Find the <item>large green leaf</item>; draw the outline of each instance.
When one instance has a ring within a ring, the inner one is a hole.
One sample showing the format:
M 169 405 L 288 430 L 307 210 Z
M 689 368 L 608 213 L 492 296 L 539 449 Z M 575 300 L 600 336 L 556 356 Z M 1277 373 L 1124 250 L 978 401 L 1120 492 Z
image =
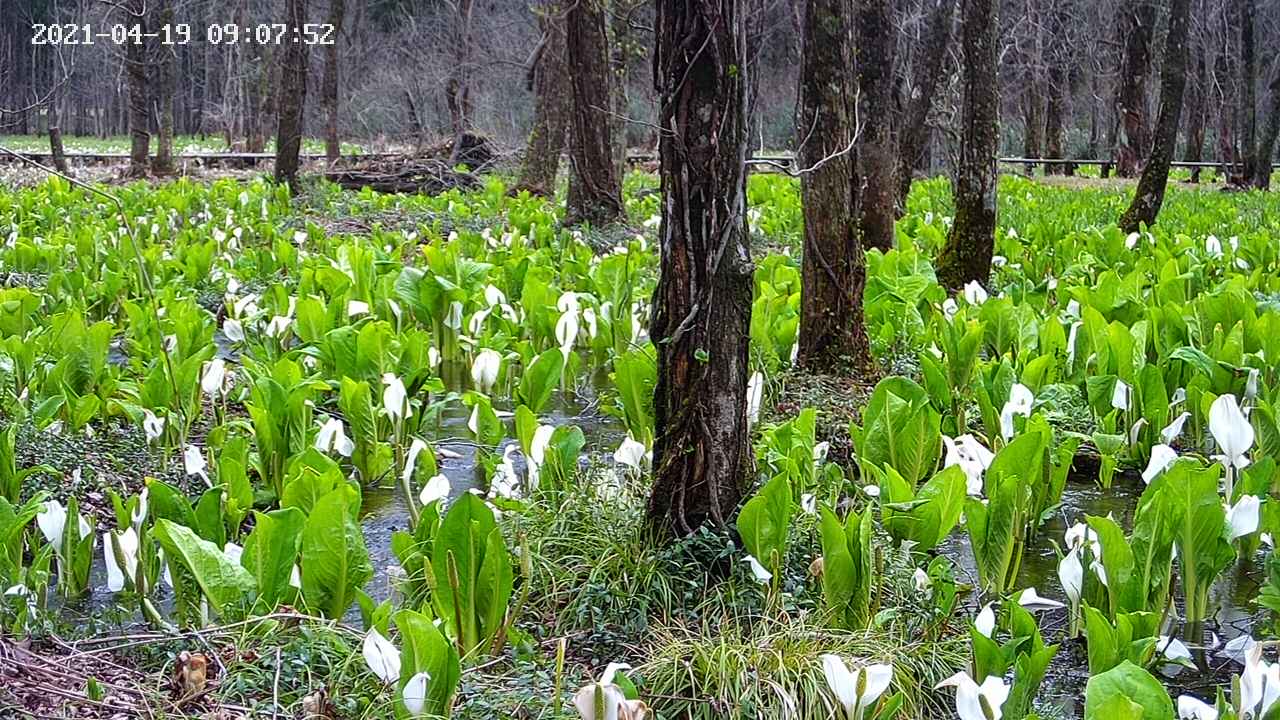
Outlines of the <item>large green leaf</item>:
M 543 410 L 552 393 L 558 385 L 564 368 L 565 357 L 557 347 L 544 352 L 536 358 L 522 374 L 516 393 L 517 401 L 527 406 L 535 415 Z
M 263 612 L 270 612 L 283 602 L 290 602 L 296 591 L 290 584 L 293 570 L 298 558 L 301 535 L 307 516 L 296 508 L 286 508 L 266 513 L 255 513 L 254 529 L 245 541 L 241 564 L 253 575 L 258 591 L 257 608 Z
M 427 717 L 447 717 L 450 713 L 461 674 L 459 655 L 456 649 L 439 631 L 429 616 L 405 608 L 394 614 L 393 618 L 401 636 L 401 675 L 395 703 L 396 718 L 411 717 L 403 702 L 402 690 L 409 679 L 419 672 L 427 672 L 430 678 L 427 693 L 427 701 L 422 713 Z
M 738 516 L 737 526 L 747 551 L 774 573 L 779 572 L 779 566 L 785 558 L 785 552 L 792 502 L 792 492 L 785 475 L 778 475 L 769 482 L 751 499 L 744 505 Z
M 1176 716 L 1173 704 L 1163 685 L 1147 671 L 1126 660 L 1110 670 L 1093 676 L 1087 682 L 1085 694 L 1085 720 L 1114 720 L 1118 717 L 1139 720 L 1168 720 Z M 1134 714 L 1133 705 L 1139 706 L 1141 713 Z M 1121 707 L 1124 711 L 1119 715 L 1114 714 Z M 1117 698 L 1127 700 L 1129 704 L 1121 703 Z
M 309 607 L 331 618 L 340 618 L 355 599 L 356 593 L 372 576 L 373 572 L 361 529 L 356 519 L 360 500 L 359 491 L 344 483 L 317 501 L 303 528 L 301 545 L 303 597 Z
M 256 588 L 253 576 L 215 545 L 199 537 L 194 530 L 166 519 L 161 519 L 156 522 L 153 533 L 170 559 L 179 562 L 191 573 L 210 605 L 219 615 L 226 616 L 232 615 L 243 605 L 247 604 L 247 598 Z

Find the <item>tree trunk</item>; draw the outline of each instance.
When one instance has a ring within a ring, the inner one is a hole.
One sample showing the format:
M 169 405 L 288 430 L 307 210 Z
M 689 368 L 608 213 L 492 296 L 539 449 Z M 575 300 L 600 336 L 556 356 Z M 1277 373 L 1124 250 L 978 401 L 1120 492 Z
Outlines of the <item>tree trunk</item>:
M 859 117 L 863 130 L 856 166 L 861 198 L 861 235 L 866 246 L 888 252 L 895 244 L 896 197 L 898 188 L 894 176 L 897 159 L 891 119 L 894 111 L 893 88 L 894 81 L 893 72 L 896 31 L 892 22 L 892 6 L 890 0 L 857 0 L 857 39 L 854 63 L 863 110 Z
M 614 222 L 622 216 L 621 183 L 613 153 L 615 139 L 609 113 L 612 96 L 607 37 L 600 0 L 575 0 L 567 15 L 567 53 L 572 94 L 570 158 L 575 182 L 571 182 L 567 203 L 565 223 L 571 225 L 583 223 L 599 226 Z
M 56 93 L 49 99 L 48 110 L 48 131 L 50 146 L 50 151 L 53 165 L 59 172 L 65 175 L 71 175 L 70 170 L 65 156 L 59 119 L 59 99 Z
M 1240 140 L 1243 153 L 1244 184 L 1248 185 L 1253 184 L 1259 169 L 1257 163 L 1258 149 L 1256 145 L 1257 139 L 1257 68 L 1254 30 L 1256 15 L 1256 0 L 1239 0 L 1238 8 L 1240 27 L 1242 106 L 1242 131 Z
M 526 190 L 532 194 L 548 197 L 554 196 L 561 153 L 565 146 L 570 122 L 568 112 L 571 90 L 569 86 L 564 19 L 564 8 L 558 0 L 550 0 L 541 5 L 538 11 L 538 23 L 544 35 L 528 77 L 535 97 L 535 114 L 516 189 Z
M 660 278 L 654 294 L 652 334 L 657 350 L 657 381 L 655 392 L 654 482 L 648 508 L 650 523 L 662 532 L 686 536 L 705 522 L 725 525 L 741 498 L 751 459 L 747 410 L 749 332 L 752 297 L 752 266 L 745 218 L 748 136 L 744 1 L 740 0 L 657 0 L 655 82 L 660 99 L 660 172 L 663 201 Z
M 302 43 L 285 44 L 280 87 L 281 91 L 278 103 L 278 119 L 276 143 L 275 176 L 276 182 L 287 182 L 291 189 L 295 189 L 303 131 L 303 111 L 305 104 L 307 65 L 307 46 Z M 300 32 L 307 16 L 306 0 L 286 0 L 288 23 L 292 32 Z
M 1033 76 L 1025 80 L 1026 86 L 1023 97 L 1023 111 L 1024 129 L 1023 158 L 1039 158 L 1041 154 L 1042 129 L 1044 125 L 1042 114 L 1043 99 L 1039 85 L 1038 79 Z M 1037 163 L 1030 162 L 1025 164 L 1024 170 L 1028 176 L 1034 175 Z
M 1155 222 L 1165 194 L 1169 172 L 1176 144 L 1186 78 L 1187 42 L 1190 0 L 1172 0 L 1167 37 L 1165 43 L 1165 57 L 1161 75 L 1161 98 L 1155 139 L 1150 158 L 1144 169 L 1130 207 L 1120 218 L 1119 225 L 1125 233 L 1137 231 L 1142 224 L 1150 226 Z
M 1271 178 L 1273 172 L 1272 166 L 1278 134 L 1280 136 L 1280 71 L 1278 71 L 1270 84 L 1270 104 L 1267 110 L 1266 126 L 1259 139 L 1256 163 L 1258 170 L 1253 181 L 1254 187 L 1263 190 L 1269 190 Z
M 341 32 L 345 11 L 344 0 L 330 0 L 328 22 L 332 27 L 332 43 L 325 46 L 324 67 L 322 82 L 321 98 L 326 120 L 325 130 L 326 158 L 330 164 L 338 161 L 340 154 L 338 111 L 339 71 L 339 53 L 338 42 L 341 37 Z
M 963 99 L 958 162 L 953 179 L 955 213 L 951 230 L 937 262 L 937 278 L 945 288 L 958 289 L 972 280 L 985 284 L 989 280 L 996 222 L 997 160 L 999 137 L 998 42 L 999 44 L 997 0 L 962 0 L 961 30 L 964 61 L 962 76 Z
M 897 208 L 899 214 L 905 211 L 906 199 L 909 193 L 914 171 L 920 167 L 929 135 L 928 117 L 933 107 L 937 87 L 942 76 L 951 36 L 956 0 L 936 0 L 922 43 L 923 55 L 912 80 L 912 91 L 899 133 L 899 152 Z
M 168 46 L 157 42 L 155 49 L 157 54 L 155 65 L 155 85 L 158 109 L 158 126 L 156 154 L 152 162 L 152 172 L 161 175 L 174 173 L 173 150 L 174 128 L 174 98 L 176 91 L 176 78 L 175 65 L 176 61 L 175 46 Z M 172 24 L 174 20 L 172 0 L 160 0 L 156 5 L 156 17 L 155 24 L 157 28 Z
M 1189 86 L 1188 109 L 1188 122 L 1186 134 L 1187 158 L 1188 162 L 1202 162 L 1206 130 L 1206 84 L 1207 80 L 1205 52 L 1204 47 L 1197 47 L 1192 63 L 1193 75 Z M 1190 181 L 1197 184 L 1200 180 L 1201 167 L 1192 167 Z
M 1150 63 L 1152 29 L 1155 22 L 1155 5 L 1153 0 L 1126 0 L 1121 19 L 1122 35 L 1124 47 L 1117 100 L 1117 107 L 1122 119 L 1124 141 L 1117 146 L 1116 171 L 1119 177 L 1132 177 L 1136 175 L 1150 146 L 1150 140 L 1147 116 L 1147 100 L 1146 81 Z
M 458 0 L 453 32 L 454 44 L 454 62 L 451 74 L 446 84 L 446 100 L 450 115 L 451 127 L 454 137 L 450 163 L 456 163 L 464 149 L 465 136 L 470 132 L 474 110 L 470 91 L 471 69 L 472 29 L 473 0 Z
M 613 124 L 614 158 L 619 178 L 625 177 L 627 149 L 627 120 L 629 109 L 629 100 L 628 83 L 632 40 L 629 22 L 631 1 L 627 0 L 612 0 L 609 27 L 611 37 L 610 50 L 610 61 L 613 75 L 612 80 L 612 113 L 609 121 Z
M 1059 160 L 1064 159 L 1064 133 L 1063 120 L 1067 110 L 1066 96 L 1069 92 L 1068 80 L 1065 66 L 1055 64 L 1050 73 L 1050 83 L 1045 125 L 1045 158 Z M 1066 165 L 1050 163 L 1045 165 L 1045 174 L 1050 175 L 1066 174 Z
M 128 122 L 131 138 L 130 163 L 127 173 L 129 177 L 139 178 L 146 176 L 148 169 L 148 158 L 150 147 L 149 114 L 146 47 L 144 43 L 127 42 L 125 49 L 125 63 L 128 88 Z M 125 8 L 129 25 L 138 24 L 145 25 L 146 0 L 131 0 Z
M 863 320 L 862 300 L 866 276 L 865 259 L 859 222 L 862 195 L 855 175 L 856 151 L 851 144 L 856 130 L 854 88 L 845 71 L 852 63 L 851 0 L 808 0 L 802 4 L 801 57 L 799 105 L 797 109 L 798 159 L 802 167 L 814 169 L 800 177 L 804 223 L 799 363 L 814 372 L 833 372 L 851 365 L 859 372 L 870 367 L 868 340 Z

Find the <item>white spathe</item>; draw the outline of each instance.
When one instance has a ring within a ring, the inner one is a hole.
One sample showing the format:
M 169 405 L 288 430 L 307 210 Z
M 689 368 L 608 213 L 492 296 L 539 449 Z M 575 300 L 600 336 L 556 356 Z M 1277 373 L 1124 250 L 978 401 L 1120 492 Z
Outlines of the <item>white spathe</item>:
M 1152 447 L 1149 461 L 1142 474 L 1143 483 L 1148 484 L 1168 468 L 1178 457 L 1177 452 L 1167 444 L 1157 444 Z
M 761 584 L 767 584 L 771 581 L 773 576 L 771 572 L 760 563 L 758 559 L 751 555 L 747 555 L 744 559 L 749 565 L 753 575 L 756 581 Z
M 1116 409 L 1124 411 L 1129 410 L 1130 400 L 1130 388 L 1124 381 L 1117 379 L 1113 387 L 1113 391 L 1111 399 L 1111 406 Z
M 415 674 L 407 681 L 402 691 L 402 699 L 406 709 L 413 717 L 423 716 L 431 678 L 429 672 L 423 671 Z
M 315 448 L 321 452 L 327 453 L 332 450 L 337 452 L 344 457 L 350 457 L 354 451 L 354 442 L 345 434 L 345 426 L 341 419 L 335 417 L 331 417 L 322 424 L 315 442 Z
M 207 473 L 207 462 L 201 449 L 193 444 L 187 444 L 184 450 L 184 467 L 187 475 L 200 476 L 207 484 L 209 480 Z
M 616 463 L 635 469 L 640 469 L 644 466 L 647 450 L 643 444 L 628 436 L 620 443 L 613 456 Z
M 425 506 L 433 502 L 443 500 L 447 498 L 451 491 L 451 483 L 445 475 L 441 474 L 437 474 L 428 480 L 421 492 L 419 498 L 420 502 Z
M 821 658 L 826 682 L 845 710 L 849 718 L 856 719 L 862 717 L 864 711 L 873 706 L 888 688 L 892 680 L 893 672 L 892 666 L 887 664 L 872 664 L 850 670 L 841 658 L 833 654 L 824 654 Z
M 971 434 L 965 434 L 953 439 L 944 435 L 943 440 L 945 453 L 944 467 L 959 465 L 966 475 L 966 487 L 968 495 L 981 496 L 983 489 L 983 474 L 994 459 L 994 454 Z
M 1238 501 L 1226 511 L 1226 518 L 1230 531 L 1230 536 L 1232 540 L 1249 535 L 1256 531 L 1259 525 L 1259 514 L 1261 503 L 1259 497 L 1252 495 L 1242 495 Z
M 139 538 L 135 530 L 131 526 L 121 533 L 103 532 L 102 537 L 108 590 L 113 593 L 122 591 L 126 586 L 126 580 L 132 581 L 136 576 L 138 561 Z M 115 542 L 118 542 L 123 568 L 117 560 Z
M 1218 720 L 1219 714 L 1215 707 L 1189 695 L 1180 695 L 1177 700 L 1177 711 L 1179 720 Z
M 1038 595 L 1036 588 L 1030 587 L 1023 591 L 1018 597 L 1019 604 L 1024 608 L 1032 612 L 1036 612 L 1064 607 L 1063 603 L 1042 597 Z
M 398 681 L 401 665 L 400 652 L 393 644 L 375 629 L 371 629 L 364 639 L 362 650 L 365 661 L 372 672 L 386 685 Z
M 988 602 L 980 611 L 974 621 L 974 625 L 978 632 L 984 636 L 990 638 L 995 629 L 996 619 L 992 604 Z
M 1186 422 L 1190 417 L 1190 413 L 1185 411 L 1181 413 L 1171 422 L 1161 430 L 1161 440 L 1166 444 L 1171 444 L 1182 432 Z
M 960 720 L 1002 720 L 1002 707 L 1009 695 L 1011 687 L 998 677 L 988 677 L 979 685 L 965 672 L 960 672 L 937 684 L 934 690 L 949 686 L 956 688 L 956 708 Z M 983 707 L 983 700 L 992 713 L 989 719 Z
M 496 382 L 499 373 L 501 362 L 501 355 L 493 349 L 485 348 L 478 353 L 471 367 L 471 376 L 474 384 L 480 392 L 487 394 L 491 391 Z
M 1081 551 L 1078 547 L 1067 552 L 1058 565 L 1058 576 L 1065 593 L 1073 606 L 1079 603 L 1081 596 L 1083 584 L 1083 567 L 1079 556 Z
M 749 424 L 754 424 L 758 421 L 763 395 L 764 378 L 761 372 L 756 371 L 749 378 L 747 389 L 747 412 Z
M 150 409 L 144 409 L 143 428 L 147 443 L 150 443 L 159 438 L 163 433 L 165 425 L 165 419 L 157 416 Z
M 971 305 L 981 305 L 988 299 L 989 295 L 983 286 L 975 280 L 966 284 L 963 289 L 963 296 L 967 303 Z
M 1209 412 L 1209 429 L 1221 451 L 1215 458 L 1236 469 L 1242 469 L 1250 463 L 1246 454 L 1255 442 L 1254 430 L 1241 409 L 1234 395 L 1226 394 L 1218 397 L 1213 403 Z
M 221 358 L 215 358 L 205 363 L 201 378 L 201 390 L 205 395 L 214 396 L 220 394 L 226 377 L 226 370 L 225 361 Z
M 382 378 L 384 389 L 382 397 L 383 407 L 388 416 L 395 420 L 400 420 L 412 416 L 412 411 L 408 404 L 407 390 L 402 380 L 392 373 L 385 373 Z
M 1011 387 L 1009 400 L 1003 406 L 1000 414 L 1001 432 L 1005 440 L 1011 440 L 1015 431 L 1013 419 L 1018 415 L 1029 416 L 1034 402 L 1034 396 L 1029 388 L 1020 383 L 1016 383 Z

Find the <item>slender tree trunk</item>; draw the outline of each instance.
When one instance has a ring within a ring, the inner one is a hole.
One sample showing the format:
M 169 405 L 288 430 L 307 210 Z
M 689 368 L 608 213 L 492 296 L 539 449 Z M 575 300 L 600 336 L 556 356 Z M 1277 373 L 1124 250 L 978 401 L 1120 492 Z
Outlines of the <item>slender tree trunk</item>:
M 128 122 L 131 138 L 130 163 L 127 175 L 135 178 L 144 177 L 148 171 L 148 158 L 150 147 L 148 88 L 146 46 L 143 42 L 127 42 L 125 49 L 125 62 L 128 87 Z M 146 0 L 129 0 L 129 4 L 125 6 L 127 22 L 131 25 L 138 24 L 145 26 Z
M 1067 109 L 1067 95 L 1070 90 L 1065 66 L 1056 63 L 1050 72 L 1050 83 L 1045 125 L 1045 158 L 1060 160 L 1064 158 L 1064 131 L 1063 122 Z M 1066 165 L 1051 163 L 1045 165 L 1045 174 L 1050 175 L 1066 174 Z
M 845 71 L 852 64 L 851 0 L 805 0 L 802 11 L 800 89 L 797 112 L 798 158 L 801 166 L 814 169 L 800 177 L 804 223 L 799 363 L 815 372 L 830 372 L 851 366 L 864 373 L 870 366 L 869 344 L 863 320 L 862 299 L 867 274 L 859 219 L 862 195 L 855 175 L 856 149 L 852 145 L 856 129 L 854 88 Z
M 999 139 L 998 36 L 998 12 L 996 0 L 961 0 L 961 17 L 964 64 L 962 75 L 963 103 L 959 156 L 952 183 L 955 209 L 952 227 L 937 263 L 937 278 L 944 287 L 955 290 L 972 280 L 985 284 L 989 280 L 996 222 L 997 156 Z
M 294 189 L 299 166 L 303 127 L 303 111 L 305 104 L 307 64 L 307 46 L 302 43 L 285 44 L 280 86 L 281 92 L 277 105 L 279 110 L 276 143 L 275 178 L 277 182 L 286 182 Z M 306 0 L 286 0 L 288 23 L 292 33 L 294 27 L 300 29 L 306 21 L 307 13 Z
M 612 0 L 609 21 L 609 31 L 611 36 L 610 51 L 610 60 L 612 71 L 612 114 L 610 120 L 613 124 L 614 160 L 618 168 L 618 178 L 625 177 L 627 149 L 627 120 L 629 109 L 629 90 L 628 85 L 632 38 L 629 23 L 630 0 Z
M 561 153 L 565 146 L 570 122 L 569 112 L 571 91 L 567 65 L 564 8 L 559 0 L 550 0 L 541 4 L 538 10 L 538 21 L 543 34 L 543 39 L 528 77 L 536 100 L 534 121 L 522 163 L 520 177 L 516 187 L 546 197 L 554 196 Z
M 446 100 L 449 111 L 454 139 L 451 154 L 451 163 L 457 163 L 465 148 L 465 135 L 471 131 L 474 110 L 471 95 L 471 82 L 472 20 L 474 0 L 458 0 L 454 28 L 454 63 L 451 74 L 446 85 Z
M 938 85 L 943 75 L 943 67 L 950 43 L 956 0 L 936 0 L 922 44 L 923 53 L 912 81 L 912 91 L 899 133 L 899 152 L 897 208 L 899 215 L 904 211 L 914 171 L 920 167 L 929 135 L 928 117 L 932 109 Z
M 1244 185 L 1252 184 L 1255 180 L 1258 172 L 1257 159 L 1257 69 L 1255 35 L 1256 0 L 1239 0 L 1238 7 L 1240 27 L 1242 106 L 1242 131 L 1241 144 L 1243 156 Z
M 330 0 L 328 22 L 332 27 L 332 43 L 325 46 L 321 98 L 326 120 L 325 130 L 326 152 L 326 159 L 331 164 L 337 161 L 340 156 L 338 109 L 339 81 L 339 50 L 338 45 L 345 12 L 344 0 Z
M 174 173 L 173 151 L 174 129 L 174 97 L 176 93 L 175 47 L 156 43 L 155 82 L 158 110 L 158 126 L 156 154 L 152 163 L 152 171 L 158 175 Z M 155 24 L 157 28 L 173 24 L 174 16 L 172 0 L 160 0 L 156 5 L 156 19 Z
M 615 139 L 609 113 L 612 96 L 607 37 L 601 0 L 576 0 L 567 13 L 567 42 L 572 96 L 570 157 L 574 176 L 568 197 L 565 222 L 571 225 L 586 222 L 598 227 L 615 221 L 622 216 L 621 183 L 613 153 Z
M 1119 177 L 1132 177 L 1136 175 L 1150 146 L 1149 127 L 1147 117 L 1147 97 L 1146 82 L 1150 64 L 1152 30 L 1155 22 L 1155 5 L 1153 0 L 1126 0 L 1121 17 L 1122 37 L 1124 48 L 1120 75 L 1117 108 L 1122 117 L 1123 141 L 1117 146 L 1116 172 Z
M 1161 75 L 1161 99 L 1155 139 L 1150 158 L 1144 169 L 1130 207 L 1120 218 L 1119 225 L 1124 232 L 1134 232 L 1142 225 L 1154 225 L 1162 204 L 1175 149 L 1186 78 L 1187 46 L 1190 0 L 1172 0 L 1167 37 L 1165 43 L 1165 57 Z
M 861 184 L 861 236 L 866 246 L 888 252 L 895 244 L 894 228 L 897 215 L 896 204 L 898 187 L 894 176 L 897 162 L 891 119 L 894 111 L 893 88 L 894 81 L 893 72 L 896 32 L 892 22 L 892 5 L 890 0 L 857 0 L 857 39 L 854 64 L 863 108 L 859 120 L 863 128 L 863 136 L 857 159 L 858 180 Z
M 1202 162 L 1206 130 L 1206 84 L 1207 78 L 1205 52 L 1203 47 L 1196 47 L 1195 56 L 1191 61 L 1193 72 L 1189 87 L 1188 108 L 1188 122 L 1186 134 L 1187 158 L 1188 162 Z M 1190 179 L 1192 183 L 1200 182 L 1201 167 L 1192 167 Z
M 722 525 L 728 521 L 741 497 L 750 465 L 749 424 L 747 413 L 748 355 L 753 273 L 746 224 L 746 158 L 748 151 L 746 36 L 743 0 L 657 0 L 655 80 L 660 99 L 659 124 L 664 130 L 660 143 L 662 206 L 660 278 L 654 295 L 652 334 L 657 350 L 655 473 L 647 515 L 656 529 L 685 536 L 707 521 Z
M 1266 126 L 1259 139 L 1256 163 L 1258 171 L 1255 175 L 1253 183 L 1256 188 L 1263 190 L 1269 190 L 1273 170 L 1272 166 L 1278 135 L 1280 135 L 1280 72 L 1276 72 L 1269 86 L 1270 103 L 1267 109 Z
M 49 99 L 48 110 L 48 131 L 51 156 L 54 167 L 64 175 L 71 175 L 65 155 L 59 119 L 59 98 L 56 94 Z
M 1024 140 L 1023 147 L 1023 158 L 1038 158 L 1041 154 L 1042 129 L 1044 125 L 1044 120 L 1041 114 L 1043 107 L 1043 99 L 1037 77 L 1027 78 L 1023 99 Z M 1026 175 L 1034 175 L 1036 168 L 1036 162 L 1026 163 L 1025 169 Z

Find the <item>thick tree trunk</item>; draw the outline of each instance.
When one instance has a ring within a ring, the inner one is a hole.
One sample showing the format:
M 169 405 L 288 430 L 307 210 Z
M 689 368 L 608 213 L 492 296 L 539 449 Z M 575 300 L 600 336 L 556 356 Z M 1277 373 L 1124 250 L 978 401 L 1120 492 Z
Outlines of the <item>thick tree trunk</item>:
M 550 0 L 541 4 L 538 10 L 538 21 L 544 37 L 528 75 L 535 99 L 534 121 L 522 162 L 520 177 L 516 187 L 536 195 L 550 197 L 554 195 L 561 154 L 565 146 L 570 123 L 569 112 L 571 91 L 568 74 L 564 17 L 564 8 L 559 0 Z
M 1143 171 L 1130 207 L 1120 218 L 1119 225 L 1126 232 L 1134 232 L 1143 224 L 1154 225 L 1163 201 L 1176 143 L 1186 77 L 1187 45 L 1190 0 L 1172 0 L 1167 37 L 1165 43 L 1165 57 L 1161 75 L 1161 98 L 1155 139 L 1150 158 Z
M 797 117 L 799 164 L 813 170 L 800 177 L 804 223 L 799 363 L 815 372 L 831 372 L 851 366 L 864 372 L 871 363 L 863 317 L 862 302 L 866 273 L 859 218 L 862 194 L 856 176 L 856 152 L 852 145 L 856 128 L 854 88 L 845 71 L 852 63 L 851 0 L 806 0 L 802 5 L 800 89 Z
M 892 22 L 892 5 L 890 0 L 857 0 L 857 39 L 854 63 L 863 110 L 860 115 L 863 132 L 857 160 L 861 200 L 861 235 L 866 246 L 888 252 L 895 244 L 894 228 L 897 215 L 896 204 L 898 187 L 895 178 L 897 159 L 891 119 L 894 111 L 893 88 L 894 81 L 893 72 L 896 32 Z
M 568 197 L 565 222 L 571 225 L 585 222 L 595 226 L 605 225 L 620 218 L 623 212 L 620 177 L 613 153 L 615 139 L 609 111 L 612 103 L 612 89 L 607 38 L 601 0 L 575 0 L 567 15 L 567 44 L 572 96 L 570 157 L 574 176 Z
M 1259 139 L 1256 165 L 1258 170 L 1253 180 L 1254 187 L 1263 190 L 1268 190 L 1273 172 L 1272 166 L 1278 135 L 1280 135 L 1280 72 L 1276 72 L 1269 89 L 1270 97 L 1265 129 Z
M 1254 26 L 1256 17 L 1256 0 L 1239 0 L 1238 6 L 1240 29 L 1242 105 L 1241 109 L 1242 119 L 1241 145 L 1243 156 L 1244 183 L 1248 185 L 1253 183 L 1259 170 L 1256 162 L 1258 153 L 1257 143 L 1257 68 Z
M 951 230 L 937 262 L 937 277 L 944 287 L 956 290 L 972 280 L 985 284 L 989 280 L 996 222 L 997 156 L 999 139 L 998 36 L 997 0 L 962 0 L 961 26 L 964 66 L 962 75 L 963 103 L 958 164 L 954 171 L 953 186 L 955 213 Z
M 1150 147 L 1150 134 L 1147 116 L 1147 77 L 1150 65 L 1152 31 L 1155 21 L 1155 5 L 1153 0 L 1127 0 L 1121 12 L 1122 39 L 1124 46 L 1117 99 L 1117 110 L 1122 119 L 1123 141 L 1117 146 L 1116 171 L 1119 177 L 1132 177 L 1137 174 Z
M 654 482 L 648 508 L 649 521 L 660 531 L 686 536 L 705 522 L 725 525 L 738 505 L 750 466 L 749 424 L 747 415 L 748 355 L 753 273 L 745 218 L 748 136 L 744 0 L 657 0 L 655 81 L 660 99 L 660 171 L 663 202 L 660 279 L 654 293 L 652 334 L 657 350 L 657 381 L 655 396 Z
M 148 171 L 148 158 L 150 147 L 148 87 L 146 47 L 143 43 L 127 42 L 125 49 L 125 64 L 128 87 L 128 124 L 131 137 L 130 163 L 127 173 L 130 177 L 144 177 Z M 145 24 L 146 0 L 131 0 L 126 7 L 128 24 Z
M 332 27 L 332 43 L 325 47 L 321 95 L 321 100 L 326 120 L 325 128 L 326 160 L 332 164 L 340 158 L 340 148 L 338 114 L 339 72 L 339 53 L 338 42 L 341 37 L 341 29 L 345 13 L 345 0 L 330 0 L 328 22 Z
M 446 84 L 446 102 L 450 113 L 451 127 L 454 136 L 453 147 L 451 153 L 451 162 L 457 162 L 464 150 L 465 137 L 471 130 L 474 110 L 471 94 L 471 82 L 472 20 L 474 0 L 461 0 L 457 3 L 453 34 L 454 40 L 454 63 L 451 75 Z
M 279 108 L 276 143 L 275 178 L 277 182 L 287 182 L 293 189 L 296 183 L 303 130 L 303 110 L 305 106 L 307 63 L 307 46 L 302 43 L 285 44 L 280 87 L 281 91 L 277 104 Z M 286 0 L 288 21 L 291 31 L 296 27 L 300 33 L 307 16 L 306 0 Z
M 1065 66 L 1055 64 L 1050 73 L 1050 83 L 1045 125 L 1045 158 L 1059 160 L 1064 158 L 1064 131 L 1063 122 L 1067 109 L 1067 95 L 1070 90 Z M 1045 175 L 1066 174 L 1066 165 L 1051 163 L 1045 165 Z
M 914 171 L 921 166 L 930 131 L 928 117 L 933 107 L 936 91 L 943 74 L 943 66 L 947 56 L 950 43 L 956 0 L 936 0 L 922 44 L 923 53 L 912 80 L 912 91 L 899 133 L 899 154 L 897 207 L 899 214 L 905 211 L 906 198 L 909 193 Z
M 176 93 L 176 60 L 175 47 L 157 43 L 155 49 L 156 53 L 155 70 L 155 86 L 158 110 L 158 126 L 156 154 L 152 162 L 152 171 L 157 174 L 170 174 L 174 172 L 173 151 L 174 129 L 174 97 Z M 172 0 L 160 0 L 156 5 L 155 24 L 157 28 L 172 24 L 174 20 Z

